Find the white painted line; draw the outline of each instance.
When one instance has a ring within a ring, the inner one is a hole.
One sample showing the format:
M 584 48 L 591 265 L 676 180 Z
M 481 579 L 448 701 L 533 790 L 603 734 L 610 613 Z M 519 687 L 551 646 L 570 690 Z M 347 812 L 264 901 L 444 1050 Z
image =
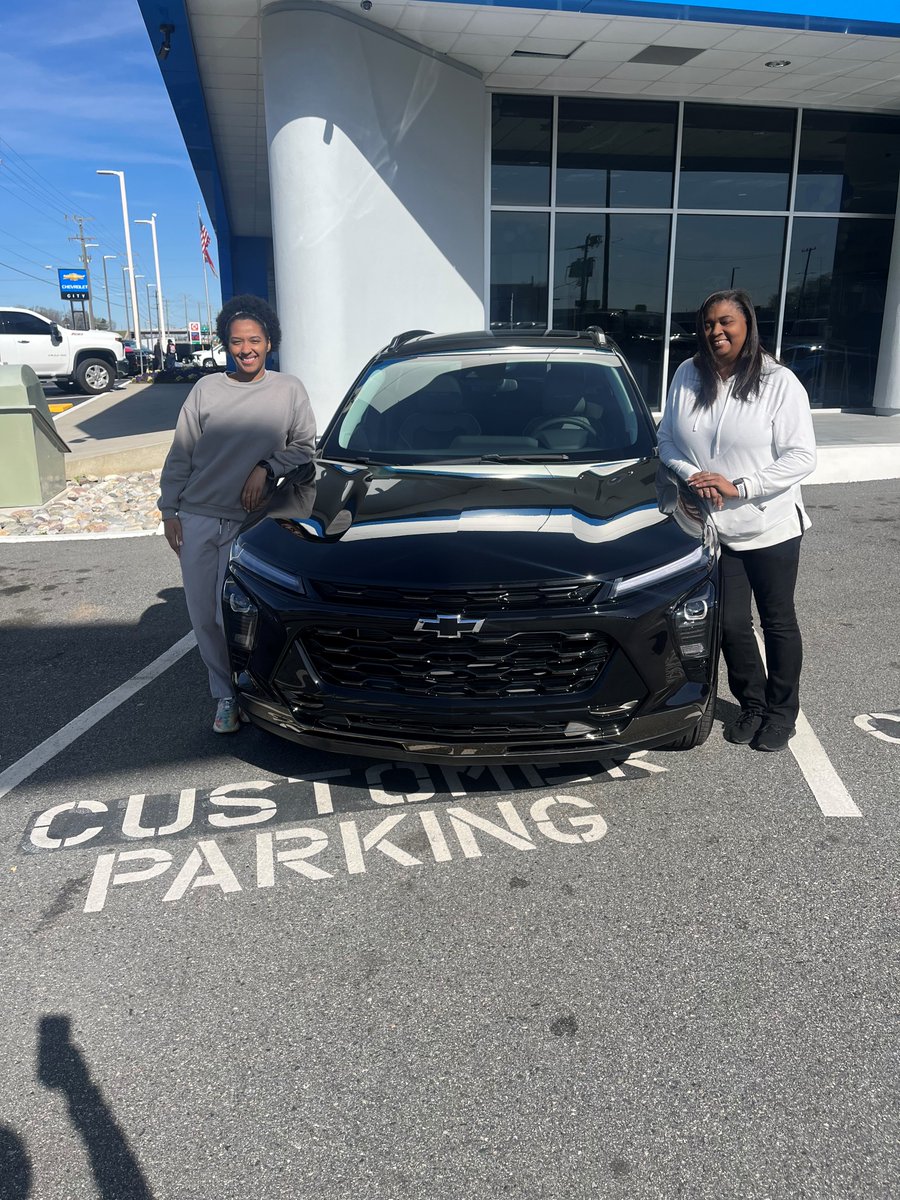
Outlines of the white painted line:
M 176 663 L 196 645 L 195 635 L 191 631 L 142 670 L 84 711 L 0 774 L 0 799 L 74 742 L 81 736 Z
M 827 816 L 858 817 L 863 816 L 833 766 L 825 750 L 801 709 L 798 714 L 795 735 L 788 745 L 822 813 Z M 766 663 L 765 646 L 759 630 L 753 629 L 764 664 Z
M 101 539 L 119 539 L 162 535 L 163 529 L 161 524 L 158 528 L 152 530 L 108 531 L 89 533 L 51 533 L 39 535 L 12 535 L 0 536 L 0 546 L 6 543 L 26 543 L 49 542 L 57 540 L 78 541 Z
M 796 722 L 796 733 L 789 746 L 823 814 L 827 816 L 848 817 L 861 817 L 862 813 L 853 800 L 832 764 L 821 743 L 813 731 L 807 719 L 801 709 Z

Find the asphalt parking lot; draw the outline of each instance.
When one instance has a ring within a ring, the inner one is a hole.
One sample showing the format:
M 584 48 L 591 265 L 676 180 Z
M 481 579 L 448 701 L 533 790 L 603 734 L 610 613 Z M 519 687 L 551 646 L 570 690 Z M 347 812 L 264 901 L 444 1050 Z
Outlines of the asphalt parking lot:
M 10 1197 L 284 1198 L 418 1200 L 434 1197 L 892 1197 L 899 1173 L 896 891 L 900 787 L 900 480 L 804 489 L 814 526 L 804 548 L 798 598 L 805 638 L 804 727 L 788 753 L 767 756 L 722 742 L 720 722 L 702 749 L 567 767 L 442 768 L 341 758 L 280 742 L 254 729 L 215 739 L 200 659 L 183 640 L 189 629 L 176 561 L 160 537 L 0 545 L 0 629 L 6 685 L 0 694 L 0 864 L 4 970 L 0 987 L 0 1172 Z M 723 694 L 719 718 L 735 711 Z

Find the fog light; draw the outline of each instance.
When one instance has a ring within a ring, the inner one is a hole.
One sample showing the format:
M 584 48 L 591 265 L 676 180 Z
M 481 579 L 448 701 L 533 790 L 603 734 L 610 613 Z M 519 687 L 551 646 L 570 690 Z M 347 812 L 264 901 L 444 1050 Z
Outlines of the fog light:
M 715 591 L 712 583 L 708 582 L 680 603 L 673 611 L 673 618 L 677 647 L 682 657 L 686 659 L 699 659 L 708 657 L 711 651 L 711 643 L 715 598 Z
M 223 590 L 223 604 L 227 637 L 232 645 L 246 652 L 251 651 L 254 645 L 258 618 L 258 608 L 234 580 L 229 578 L 225 583 Z

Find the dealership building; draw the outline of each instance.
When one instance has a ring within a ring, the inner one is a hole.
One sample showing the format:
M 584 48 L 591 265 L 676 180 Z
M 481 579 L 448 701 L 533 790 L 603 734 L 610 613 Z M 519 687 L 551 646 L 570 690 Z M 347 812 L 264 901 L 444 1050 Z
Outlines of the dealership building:
M 815 407 L 900 415 L 900 19 L 895 0 L 874 0 L 862 11 L 846 0 L 761 0 L 729 7 L 634 0 L 558 0 L 558 4 L 271 0 L 138 0 L 217 235 L 223 295 L 255 291 L 276 304 L 283 327 L 282 368 L 304 378 L 322 422 L 373 352 L 401 330 L 534 330 L 602 325 L 622 347 L 651 406 L 658 408 L 675 367 L 693 352 L 695 308 L 710 291 L 734 286 L 751 293 L 765 343 L 801 376 Z

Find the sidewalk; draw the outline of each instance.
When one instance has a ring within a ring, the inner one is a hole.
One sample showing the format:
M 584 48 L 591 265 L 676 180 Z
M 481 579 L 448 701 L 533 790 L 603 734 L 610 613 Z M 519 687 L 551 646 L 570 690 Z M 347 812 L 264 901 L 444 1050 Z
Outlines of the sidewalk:
M 56 429 L 71 449 L 66 458 L 66 474 L 69 479 L 87 475 L 102 476 L 144 471 L 161 468 L 171 443 L 178 413 L 193 384 L 186 382 L 173 384 L 133 384 L 81 402 L 55 418 Z

